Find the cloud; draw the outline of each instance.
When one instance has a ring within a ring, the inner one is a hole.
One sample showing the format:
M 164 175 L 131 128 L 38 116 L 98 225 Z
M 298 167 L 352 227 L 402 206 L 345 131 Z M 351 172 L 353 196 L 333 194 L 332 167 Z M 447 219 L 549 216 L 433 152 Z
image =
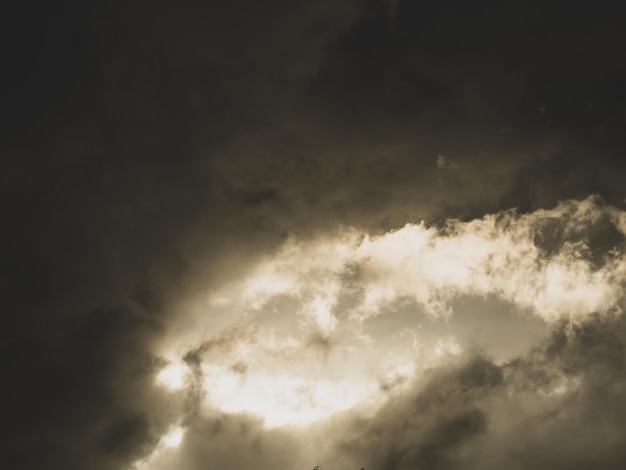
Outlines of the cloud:
M 574 324 L 568 320 L 560 321 L 547 340 L 505 363 L 497 364 L 481 353 L 471 353 L 438 365 L 413 378 L 401 393 L 391 395 L 384 405 L 373 412 L 349 411 L 299 432 L 291 428 L 274 430 L 261 426 L 261 422 L 248 415 L 207 410 L 187 419 L 184 437 L 176 451 L 153 460 L 153 469 L 182 465 L 186 468 L 199 469 L 209 465 L 243 466 L 255 464 L 259 468 L 272 468 L 278 464 L 291 469 L 318 464 L 322 468 L 378 468 L 386 470 L 400 470 L 418 468 L 452 468 L 464 465 L 487 470 L 502 468 L 530 468 L 547 469 L 564 463 L 573 468 L 619 468 L 624 457 L 622 442 L 625 437 L 621 423 L 626 416 L 623 398 L 626 381 L 623 373 L 626 332 L 624 317 L 592 315 Z
M 11 363 L 7 375 L 12 379 L 2 388 L 2 398 L 5 407 L 4 422 L 11 433 L 5 437 L 13 444 L 3 452 L 2 460 L 4 465 L 15 468 L 59 468 L 77 466 L 116 469 L 151 451 L 161 431 L 179 412 L 177 400 L 154 386 L 154 375 L 158 368 L 158 358 L 149 354 L 148 346 L 158 335 L 158 324 L 144 317 L 138 312 L 121 308 L 88 312 L 73 317 L 62 332 L 54 330 L 49 338 L 30 344 L 16 341 L 2 346 L 2 353 L 5 357 L 19 359 Z
M 182 443 L 177 451 L 154 461 L 153 469 L 177 466 L 198 470 L 209 465 L 243 466 L 255 464 L 257 468 L 272 468 L 278 464 L 290 469 L 318 464 L 322 468 L 379 468 L 385 470 L 400 470 L 418 468 L 453 468 L 466 465 L 485 470 L 501 468 L 529 468 L 548 469 L 564 463 L 573 468 L 619 468 L 624 457 L 622 442 L 625 437 L 621 423 L 626 416 L 623 398 L 626 379 L 623 374 L 626 333 L 624 316 L 606 317 L 592 315 L 575 324 L 567 320 L 560 321 L 547 340 L 505 363 L 497 364 L 481 353 L 471 353 L 438 365 L 413 378 L 402 393 L 391 395 L 385 405 L 372 412 L 348 411 L 303 431 L 267 429 L 249 415 L 207 411 L 189 418 Z
M 308 240 L 288 239 L 273 255 L 259 259 L 242 279 L 212 291 L 206 308 L 236 312 L 232 326 L 189 347 L 187 334 L 177 346 L 182 362 L 174 360 L 157 374 L 163 384 L 183 382 L 183 393 L 194 394 L 185 422 L 203 421 L 212 416 L 227 416 L 260 424 L 260 435 L 272 429 L 293 429 L 305 436 L 308 428 L 325 430 L 338 425 L 325 439 L 320 463 L 367 464 L 392 469 L 420 467 L 445 468 L 467 462 L 488 466 L 509 458 L 492 451 L 494 425 L 505 435 L 528 420 L 542 420 L 555 403 L 565 403 L 592 387 L 588 375 L 601 366 L 594 360 L 581 364 L 566 364 L 578 355 L 585 358 L 584 332 L 595 326 L 621 322 L 624 271 L 622 212 L 594 198 L 565 201 L 554 208 L 523 214 L 510 210 L 468 221 L 451 219 L 440 225 L 410 224 L 382 235 L 368 235 L 352 228 Z M 496 299 L 496 315 L 504 315 L 503 309 L 537 317 L 554 336 L 528 354 L 535 338 L 526 343 L 523 352 L 498 363 L 467 341 L 468 330 L 443 330 L 437 334 L 422 333 L 419 321 L 453 321 L 471 298 L 480 299 L 482 309 Z M 370 323 L 390 318 L 388 336 Z M 504 403 L 507 399 L 520 401 L 521 411 L 510 411 Z M 486 445 L 484 462 L 471 449 Z M 563 341 L 576 353 L 555 352 Z M 409 315 L 403 320 L 393 319 L 406 308 Z
M 7 369 L 0 392 L 4 411 L 1 468 L 125 468 L 135 461 L 165 468 L 326 468 L 353 455 L 333 451 L 335 444 L 368 427 L 399 435 L 381 424 L 378 409 L 428 388 L 429 370 L 449 367 L 450 381 L 474 355 L 502 371 L 503 383 L 480 386 L 472 406 L 454 408 L 413 431 L 417 447 L 401 442 L 396 453 L 387 441 L 375 444 L 388 458 L 444 465 L 472 455 L 467 446 L 482 448 L 484 468 L 504 462 L 540 468 L 531 454 L 543 455 L 552 467 L 618 463 L 613 441 L 623 439 L 608 410 L 621 417 L 619 368 L 609 377 L 586 350 L 610 364 L 619 364 L 621 336 L 602 330 L 622 307 L 624 213 L 624 85 L 612 51 L 624 34 L 619 15 L 605 8 L 545 6 L 541 11 L 524 4 L 471 8 L 461 2 L 453 8 L 407 1 L 191 2 L 178 9 L 163 1 L 65 4 L 63 8 L 12 3 L 8 18 L 0 133 L 2 208 L 0 283 L 3 317 L 0 346 Z M 258 386 L 266 403 L 293 410 L 305 403 L 325 417 L 306 430 L 269 429 L 249 389 Z M 562 333 L 545 352 L 521 354 L 554 329 Z M 226 413 L 204 388 L 207 381 L 233 406 Z M 334 428 L 357 414 L 362 426 L 341 432 Z M 568 456 L 565 441 L 550 441 L 551 435 L 564 435 L 581 451 Z M 183 431 L 179 447 L 163 446 L 176 429 Z M 512 389 L 517 411 L 497 392 Z M 561 365 L 561 346 L 579 361 Z M 279 376 L 283 389 L 273 394 L 268 382 Z M 572 431 L 580 421 L 588 424 L 590 435 Z M 366 405 L 345 410 L 356 394 Z M 437 168 L 435 155 L 447 156 L 442 166 L 463 169 Z M 598 192 L 608 205 L 583 197 Z M 220 376 L 236 386 L 218 390 Z M 347 466 L 371 468 L 359 457 Z M 600 389 L 591 387 L 594 369 Z
M 621 423 L 624 417 L 623 394 L 623 354 L 625 342 L 623 317 L 607 319 L 596 316 L 587 319 L 573 329 L 568 322 L 563 322 L 554 332 L 551 338 L 528 353 L 500 366 L 481 356 L 467 357 L 456 364 L 436 369 L 415 384 L 409 393 L 393 399 L 371 419 L 349 421 L 337 433 L 342 436 L 328 458 L 328 467 L 334 461 L 342 463 L 345 468 L 356 468 L 366 462 L 365 467 L 400 470 L 414 468 L 454 468 L 465 465 L 480 469 L 513 468 L 550 468 L 563 463 L 570 468 L 619 468 L 624 452 L 621 444 L 625 438 Z
M 438 153 L 436 162 L 438 170 L 453 170 L 458 168 L 457 164 L 454 161 L 450 160 L 443 155 Z
M 410 301 L 422 306 L 431 316 L 451 315 L 453 300 L 461 295 L 498 297 L 524 311 L 529 311 L 548 321 L 556 321 L 564 317 L 579 318 L 598 312 L 607 314 L 619 312 L 623 289 L 622 279 L 626 266 L 623 253 L 623 212 L 602 204 L 595 196 L 581 201 L 566 201 L 551 209 L 524 214 L 508 211 L 469 221 L 447 220 L 444 225 L 410 224 L 382 235 L 373 236 L 354 230 L 344 230 L 337 236 L 306 242 L 290 241 L 270 259 L 261 262 L 242 283 L 215 294 L 222 300 L 229 298 L 241 309 L 263 310 L 274 298 L 292 297 L 299 306 L 300 317 L 328 335 L 337 327 L 339 297 L 352 294 L 352 305 L 343 305 L 341 314 L 364 320 L 391 308 L 399 301 Z M 611 230 L 621 233 L 615 244 L 598 254 L 598 247 L 591 245 L 587 233 L 600 230 L 610 238 Z M 550 240 L 550 232 L 558 235 Z

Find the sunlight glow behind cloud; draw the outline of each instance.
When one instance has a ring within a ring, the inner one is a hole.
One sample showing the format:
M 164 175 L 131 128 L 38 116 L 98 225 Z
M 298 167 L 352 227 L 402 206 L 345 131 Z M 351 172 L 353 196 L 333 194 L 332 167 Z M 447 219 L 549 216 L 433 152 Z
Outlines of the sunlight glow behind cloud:
M 178 362 L 174 362 L 161 369 L 156 378 L 156 382 L 172 390 L 179 390 L 183 388 L 188 375 L 188 368 L 184 363 Z
M 190 350 L 198 365 L 193 379 L 202 391 L 204 405 L 228 413 L 245 413 L 261 418 L 265 427 L 306 426 L 357 406 L 377 407 L 415 381 L 426 368 L 465 355 L 464 348 L 455 336 L 448 334 L 423 336 L 413 323 L 387 323 L 396 330 L 385 345 L 367 331 L 366 325 L 407 305 L 433 319 L 454 316 L 455 301 L 461 297 L 495 298 L 519 312 L 531 313 L 548 323 L 567 318 L 575 321 L 596 313 L 606 315 L 621 312 L 626 269 L 623 242 L 626 226 L 624 213 L 591 197 L 582 201 L 565 201 L 553 209 L 524 214 L 507 211 L 466 222 L 450 220 L 440 227 L 414 223 L 376 237 L 350 228 L 310 241 L 290 239 L 276 253 L 251 268 L 246 278 L 213 291 L 209 307 L 235 313 L 240 326 L 225 330 L 198 345 L 178 344 L 178 350 Z M 176 391 L 190 382 L 191 367 L 180 358 L 159 372 L 156 381 Z M 603 247 L 599 257 L 589 235 L 601 223 L 618 233 L 619 238 L 610 249 Z
M 370 384 L 329 378 L 309 378 L 263 372 L 256 372 L 243 376 L 225 368 L 212 364 L 203 364 L 203 379 L 208 404 L 228 413 L 250 413 L 262 418 L 267 429 L 289 425 L 296 426 L 305 426 L 350 408 L 371 398 L 375 391 Z
M 180 427 L 176 427 L 173 429 L 164 436 L 163 435 L 162 441 L 165 446 L 170 448 L 174 448 L 178 447 L 181 443 L 183 439 L 184 435 L 184 429 Z

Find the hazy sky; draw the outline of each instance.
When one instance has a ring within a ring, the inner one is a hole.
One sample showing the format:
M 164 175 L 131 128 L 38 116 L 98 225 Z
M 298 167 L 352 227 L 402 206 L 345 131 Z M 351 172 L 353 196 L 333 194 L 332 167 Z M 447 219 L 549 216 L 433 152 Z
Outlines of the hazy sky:
M 626 75 L 624 9 L 619 2 L 575 2 L 363 0 L 182 2 L 129 1 L 12 3 L 3 13 L 0 131 L 2 211 L 0 278 L 2 358 L 0 467 L 10 469 L 196 470 L 231 469 L 409 470 L 420 469 L 624 469 L 626 462 Z

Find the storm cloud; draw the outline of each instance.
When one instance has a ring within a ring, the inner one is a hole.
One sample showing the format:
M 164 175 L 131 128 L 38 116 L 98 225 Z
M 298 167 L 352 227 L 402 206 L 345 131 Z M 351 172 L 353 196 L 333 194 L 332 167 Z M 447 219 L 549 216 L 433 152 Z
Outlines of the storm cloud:
M 239 468 L 401 469 L 416 468 L 622 468 L 624 461 L 624 238 L 626 231 L 624 176 L 626 75 L 619 45 L 625 42 L 621 7 L 613 2 L 579 3 L 354 1 L 189 2 L 175 5 L 160 1 L 11 4 L 4 13 L 0 127 L 2 232 L 0 349 L 4 360 L 0 467 L 20 469 Z

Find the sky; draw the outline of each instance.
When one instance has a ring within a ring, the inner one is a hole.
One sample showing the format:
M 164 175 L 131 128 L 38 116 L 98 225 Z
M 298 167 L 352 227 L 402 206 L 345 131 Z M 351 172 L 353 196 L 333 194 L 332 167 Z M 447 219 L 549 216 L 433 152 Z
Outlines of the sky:
M 1 303 L 0 351 L 2 355 L 0 467 L 13 469 L 192 470 L 231 469 L 407 470 L 424 469 L 622 469 L 626 460 L 626 92 L 624 9 L 620 2 L 341 0 L 238 0 L 230 2 L 113 0 L 106 2 L 14 2 L 2 13 L 2 75 L 0 79 Z

